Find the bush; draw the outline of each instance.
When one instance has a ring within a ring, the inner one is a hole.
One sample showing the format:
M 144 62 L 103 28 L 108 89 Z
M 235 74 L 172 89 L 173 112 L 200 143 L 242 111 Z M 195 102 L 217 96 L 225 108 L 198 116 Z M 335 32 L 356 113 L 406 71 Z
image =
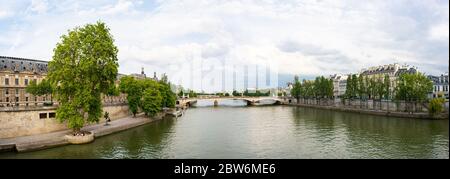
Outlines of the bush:
M 441 113 L 443 110 L 443 105 L 445 101 L 443 98 L 434 98 L 436 99 L 432 99 L 429 104 L 429 111 L 430 115 L 434 116 L 435 115 Z

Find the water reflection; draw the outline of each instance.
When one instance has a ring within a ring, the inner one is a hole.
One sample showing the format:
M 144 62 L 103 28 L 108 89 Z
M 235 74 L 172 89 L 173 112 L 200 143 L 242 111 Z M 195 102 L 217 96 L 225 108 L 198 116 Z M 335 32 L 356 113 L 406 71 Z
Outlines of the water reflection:
M 449 145 L 448 120 L 436 121 L 383 117 L 316 109 L 281 106 L 244 107 L 234 106 L 232 107 L 203 107 L 189 109 L 183 117 L 176 119 L 170 118 L 137 128 L 96 139 L 92 144 L 78 146 L 72 145 L 40 151 L 19 154 L 11 153 L 0 154 L 0 158 L 449 158 Z M 243 104 L 230 99 L 229 104 Z

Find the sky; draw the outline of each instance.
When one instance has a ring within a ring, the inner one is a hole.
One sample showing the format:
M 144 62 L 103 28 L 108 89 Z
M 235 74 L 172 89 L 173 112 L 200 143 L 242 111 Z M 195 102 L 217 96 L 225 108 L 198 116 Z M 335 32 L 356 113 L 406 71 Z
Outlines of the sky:
M 252 87 L 272 87 L 290 82 L 295 74 L 303 78 L 311 78 L 321 75 L 326 76 L 337 73 L 354 73 L 368 67 L 393 63 L 416 65 L 423 73 L 437 75 L 449 71 L 449 0 L 384 0 L 372 1 L 350 0 L 174 0 L 133 1 L 129 0 L 100 0 L 90 1 L 68 0 L 0 0 L 0 56 L 10 56 L 50 61 L 56 44 L 60 41 L 60 37 L 72 28 L 101 20 L 108 25 L 119 49 L 119 72 L 125 74 L 140 73 L 142 66 L 148 75 L 167 73 L 171 81 L 196 90 L 215 91 Z

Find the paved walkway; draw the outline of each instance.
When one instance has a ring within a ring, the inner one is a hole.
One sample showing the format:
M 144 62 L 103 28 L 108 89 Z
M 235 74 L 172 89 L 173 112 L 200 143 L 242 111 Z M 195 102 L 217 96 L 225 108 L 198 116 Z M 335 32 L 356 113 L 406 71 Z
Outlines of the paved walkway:
M 0 139 L 0 151 L 7 151 L 16 150 L 20 152 L 39 150 L 69 144 L 64 136 L 71 133 L 73 130 L 66 130 L 44 134 L 4 139 Z M 149 118 L 142 114 L 140 114 L 135 118 L 131 116 L 119 119 L 109 122 L 109 125 L 107 126 L 103 123 L 87 126 L 81 129 L 87 131 L 93 132 L 96 138 L 98 137 L 121 131 L 135 127 L 152 122 L 156 120 L 162 119 L 162 115 L 158 116 L 154 118 Z

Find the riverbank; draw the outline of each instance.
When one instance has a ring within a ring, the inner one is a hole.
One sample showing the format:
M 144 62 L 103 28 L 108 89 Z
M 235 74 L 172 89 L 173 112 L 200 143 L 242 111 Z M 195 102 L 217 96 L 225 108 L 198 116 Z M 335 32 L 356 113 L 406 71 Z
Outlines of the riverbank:
M 450 119 L 448 113 L 443 113 L 439 115 L 431 117 L 428 113 L 423 112 L 409 113 L 403 112 L 389 111 L 371 110 L 363 109 L 351 108 L 347 108 L 331 106 L 324 106 L 312 105 L 292 103 L 288 103 L 284 102 L 283 105 L 295 106 L 313 108 L 331 110 L 345 112 L 374 115 L 381 116 L 394 117 L 407 118 L 420 119 L 441 120 L 446 120 Z
M 51 148 L 70 144 L 64 136 L 73 132 L 69 128 L 68 130 L 36 135 L 17 137 L 14 138 L 0 139 L 0 152 L 6 152 L 11 151 L 24 152 L 33 151 Z M 139 126 L 163 119 L 165 113 L 159 113 L 156 117 L 150 118 L 142 114 L 140 114 L 135 117 L 130 116 L 112 121 L 107 124 L 106 127 L 104 123 L 97 124 L 84 127 L 82 130 L 87 131 L 94 133 L 94 138 L 100 137 L 122 131 Z

